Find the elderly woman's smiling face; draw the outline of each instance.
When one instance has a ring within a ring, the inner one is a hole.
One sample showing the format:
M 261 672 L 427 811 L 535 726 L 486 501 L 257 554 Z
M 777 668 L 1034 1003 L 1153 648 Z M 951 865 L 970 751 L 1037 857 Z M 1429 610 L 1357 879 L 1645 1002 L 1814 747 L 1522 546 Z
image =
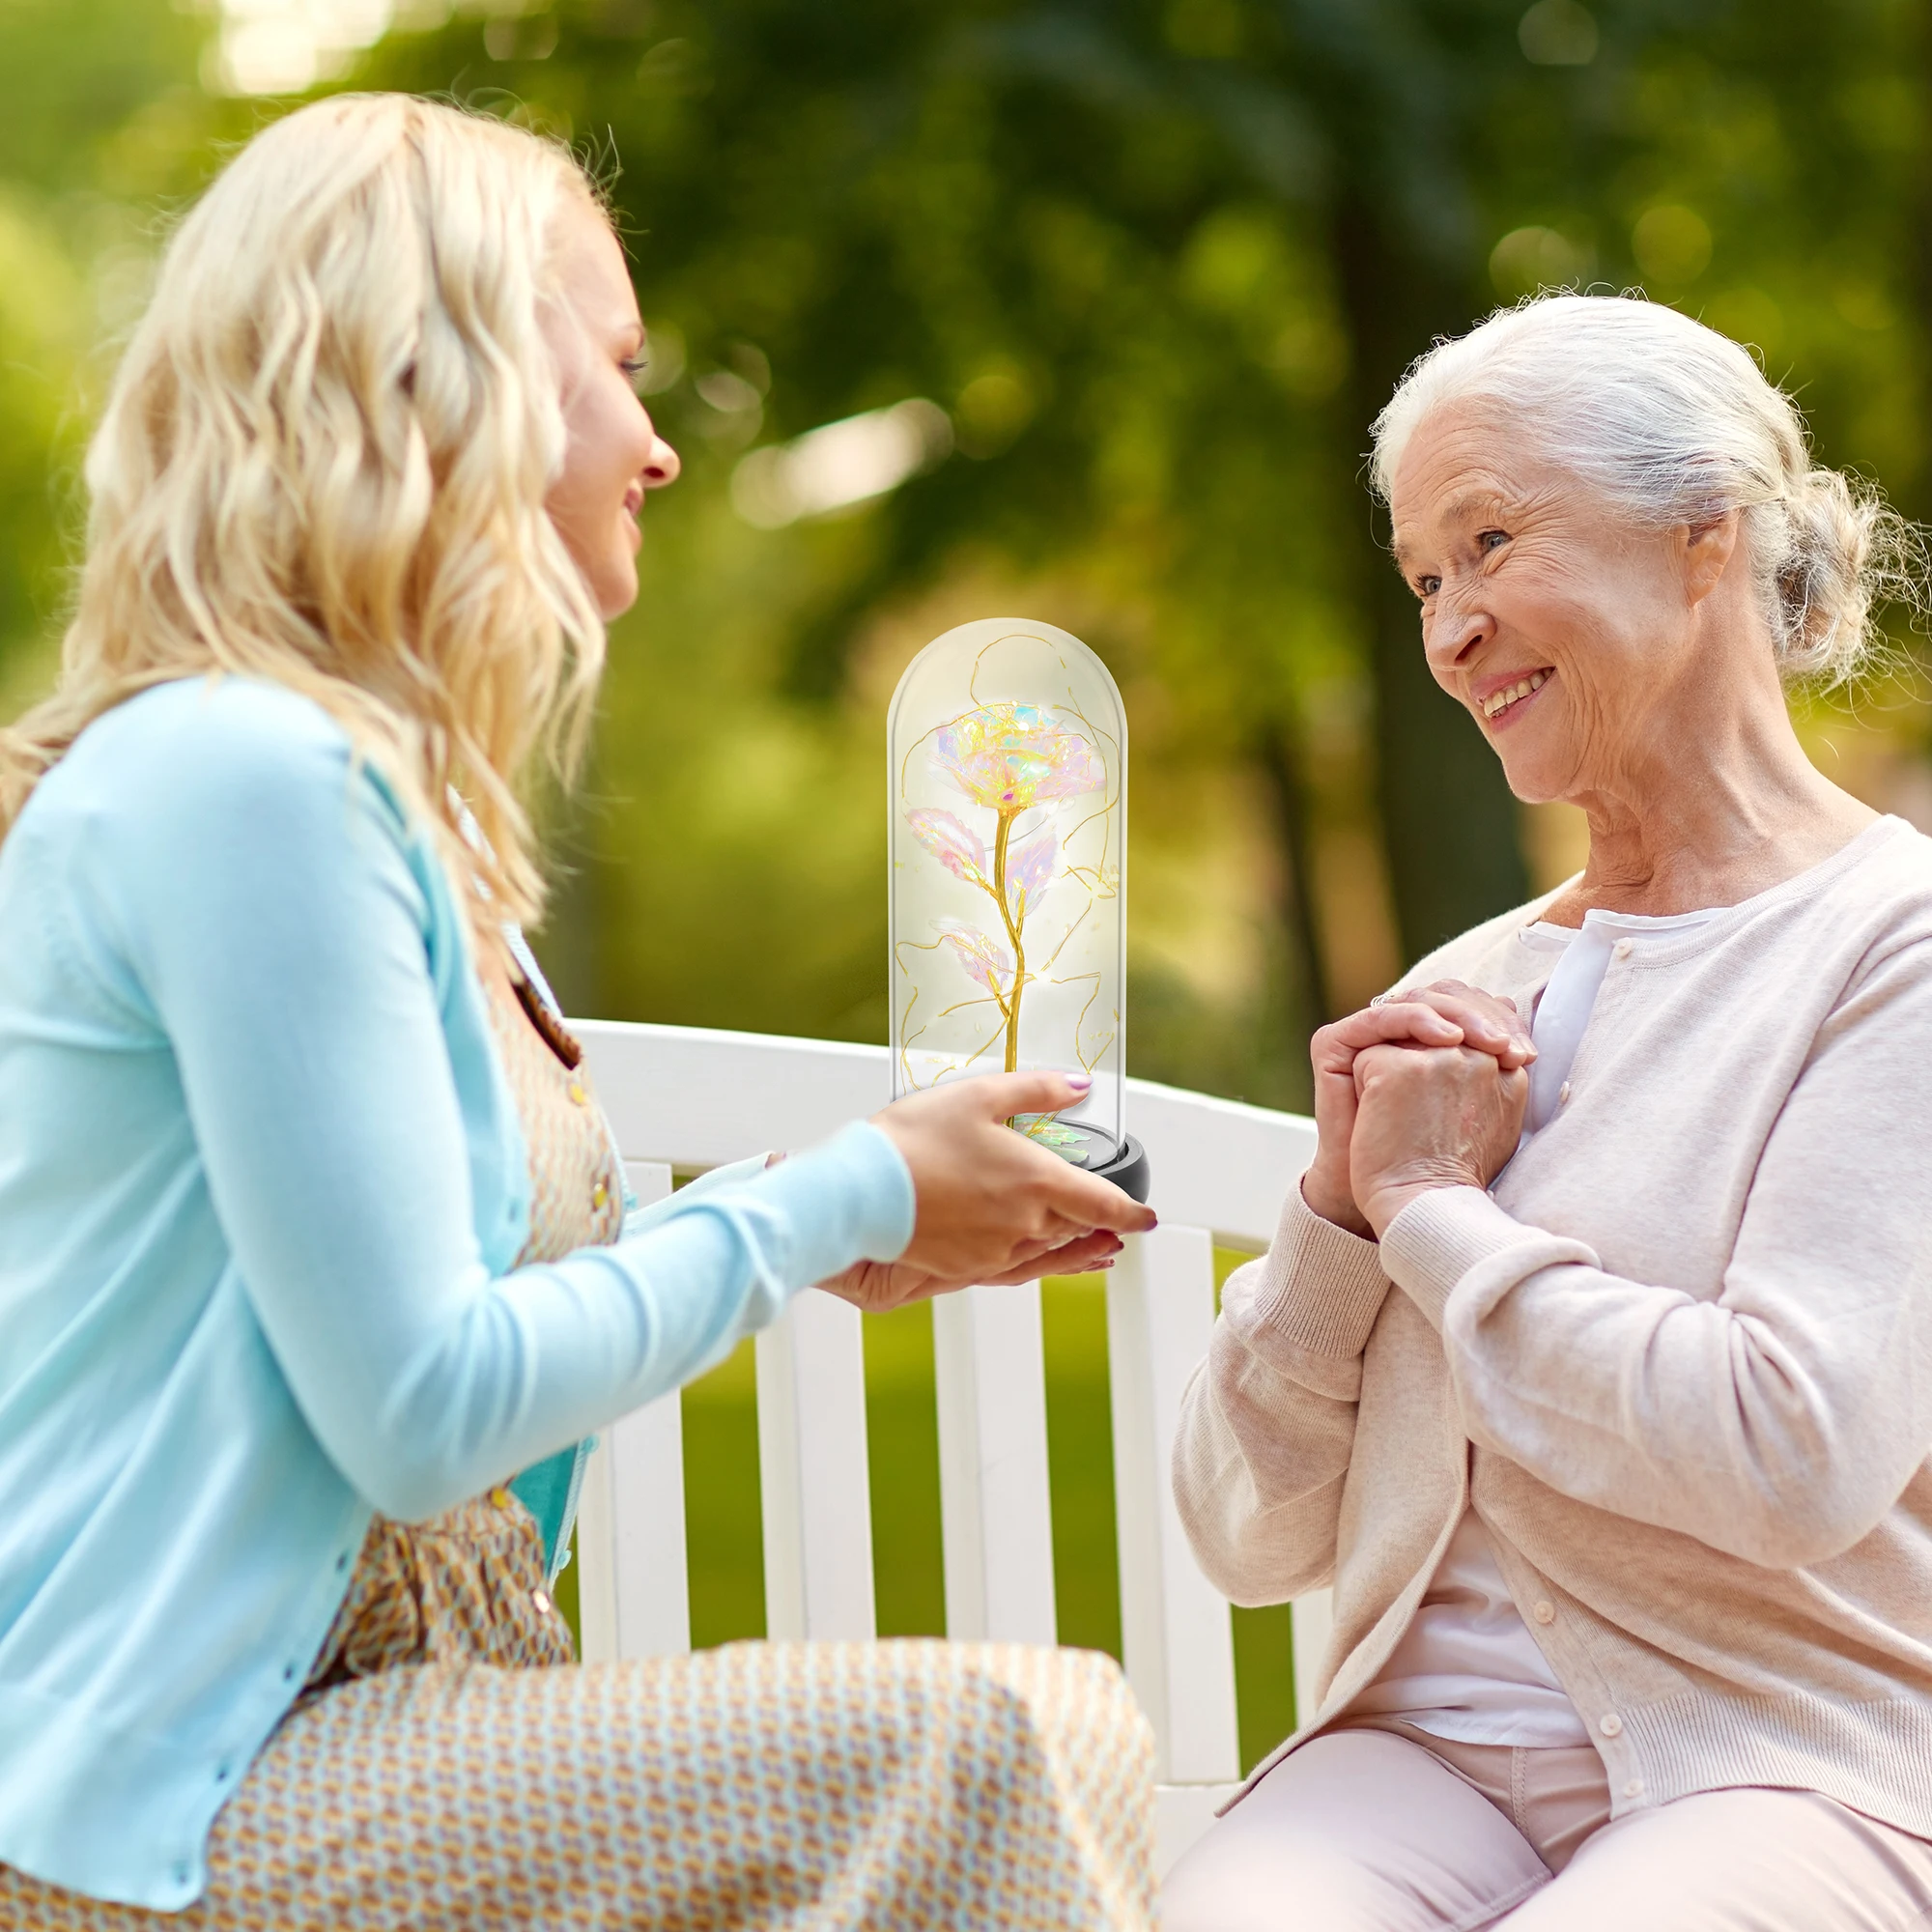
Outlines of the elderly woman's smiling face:
M 1391 496 L 1397 562 L 1421 602 L 1424 642 L 1433 675 L 1474 715 L 1502 760 L 1511 789 L 1527 801 L 1573 798 L 1618 783 L 1661 738 L 1647 727 L 1663 707 L 1708 700 L 1693 688 L 1714 673 L 1699 608 L 1723 576 L 1736 545 L 1735 518 L 1702 532 L 1632 528 L 1490 406 L 1452 402 L 1421 421 L 1401 455 Z

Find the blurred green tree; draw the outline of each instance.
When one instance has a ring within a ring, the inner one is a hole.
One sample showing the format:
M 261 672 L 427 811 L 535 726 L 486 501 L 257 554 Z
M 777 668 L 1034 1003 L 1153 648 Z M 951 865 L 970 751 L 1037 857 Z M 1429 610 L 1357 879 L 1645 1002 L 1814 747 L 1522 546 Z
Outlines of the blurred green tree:
M 1204 795 L 1236 778 L 1275 854 L 1242 995 L 1213 1012 L 1143 947 L 1130 1048 L 1138 1068 L 1277 1099 L 1300 1091 L 1296 1035 L 1376 977 L 1329 926 L 1389 891 L 1404 956 L 1523 895 L 1517 811 L 1479 735 L 1434 685 L 1360 480 L 1368 424 L 1406 363 L 1435 337 L 1542 283 L 1648 284 L 1804 365 L 1827 440 L 1916 489 L 1918 329 L 1897 327 L 1923 190 L 1917 9 L 1866 0 L 1805 7 L 1635 0 L 1591 12 L 1573 0 L 948 0 L 912 15 L 880 0 L 566 0 L 388 39 L 357 79 L 492 100 L 605 152 L 665 361 L 654 405 L 690 458 L 688 486 L 653 511 L 651 616 L 627 635 L 598 771 L 611 804 L 581 840 L 579 891 L 558 912 L 565 978 L 607 1009 L 877 1035 L 880 928 L 868 737 L 919 611 L 951 620 L 976 596 L 1014 595 L 1092 637 L 1127 685 L 1139 734 L 1136 852 L 1184 848 Z M 951 412 L 956 453 L 856 517 L 754 532 L 728 511 L 730 475 L 744 449 L 919 394 Z M 696 980 L 680 962 L 696 904 L 721 958 L 748 963 Z M 1844 262 L 1828 294 L 1814 283 L 1819 259 Z
M 193 133 L 184 140 L 176 120 L 161 138 L 171 156 L 197 145 L 204 115 L 195 76 L 205 27 L 182 13 L 142 0 L 14 0 L 0 12 L 0 73 L 8 76 L 6 114 L 0 117 L 0 694 L 28 675 L 24 661 L 58 620 L 77 503 L 74 471 L 88 417 L 89 353 L 98 338 L 124 321 L 127 298 L 138 291 L 141 215 L 123 195 L 139 144 L 162 131 L 155 110 L 186 103 Z
M 1645 286 L 1752 343 L 1802 390 L 1826 448 L 1922 506 L 1929 50 L 1921 0 L 940 0 L 912 15 L 880 0 L 494 0 L 479 9 L 417 0 L 347 81 L 442 93 L 551 127 L 606 157 L 659 349 L 652 402 L 689 460 L 687 483 L 652 507 L 644 612 L 619 629 L 589 808 L 559 831 L 570 872 L 546 942 L 576 1005 L 629 1015 L 878 1037 L 884 1022 L 876 738 L 885 696 L 910 650 L 958 616 L 1018 607 L 1089 635 L 1123 680 L 1135 724 L 1133 1063 L 1137 1070 L 1276 1102 L 1302 1094 L 1300 1035 L 1443 935 L 1522 895 L 1519 816 L 1477 732 L 1435 688 L 1360 479 L 1370 419 L 1429 340 L 1541 285 Z M 285 103 L 212 99 L 195 82 L 214 15 L 133 0 L 19 0 L 0 17 L 0 50 L 24 85 L 0 139 L 0 654 L 45 628 L 59 599 L 60 519 L 85 408 L 85 341 L 132 312 L 156 212 L 190 194 L 229 141 Z M 952 420 L 952 453 L 868 506 L 761 529 L 733 509 L 732 479 L 746 452 L 911 395 L 934 399 Z

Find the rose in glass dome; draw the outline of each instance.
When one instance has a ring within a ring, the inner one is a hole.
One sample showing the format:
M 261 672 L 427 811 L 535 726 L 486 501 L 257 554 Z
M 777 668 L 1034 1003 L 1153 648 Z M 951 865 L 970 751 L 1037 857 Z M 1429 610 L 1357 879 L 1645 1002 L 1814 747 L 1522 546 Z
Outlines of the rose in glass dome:
M 982 706 L 934 732 L 931 766 L 976 805 L 993 814 L 990 842 L 954 812 L 931 807 L 913 808 L 904 814 L 911 832 L 951 875 L 989 896 L 998 908 L 1007 947 L 961 920 L 942 919 L 936 927 L 969 977 L 985 990 L 999 1009 L 1006 1034 L 1005 1064 L 1009 1072 L 1017 1066 L 1022 998 L 1029 980 L 1024 928 L 1056 878 L 1062 841 L 1050 823 L 1013 846 L 1014 822 L 1036 807 L 1049 810 L 1061 801 L 1105 789 L 1105 765 L 1089 739 L 1041 707 L 1017 701 Z M 1057 1130 L 1044 1118 L 1022 1128 L 1043 1139 Z
M 893 1091 L 903 1094 L 1004 1066 L 1076 1069 L 1090 1077 L 1088 1095 L 1060 1118 L 1021 1113 L 1009 1124 L 1072 1162 L 1107 1174 L 1129 1156 L 1124 1116 L 1126 716 L 1118 687 L 1104 664 L 1078 637 L 1026 618 L 987 617 L 957 625 L 935 638 L 906 666 L 891 699 L 887 735 L 891 1033 Z

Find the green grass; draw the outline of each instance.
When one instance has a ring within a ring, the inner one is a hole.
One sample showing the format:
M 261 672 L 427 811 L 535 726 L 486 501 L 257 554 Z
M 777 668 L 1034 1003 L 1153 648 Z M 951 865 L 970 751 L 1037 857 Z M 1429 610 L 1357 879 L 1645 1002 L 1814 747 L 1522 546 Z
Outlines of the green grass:
M 1042 1296 L 1056 1590 L 1061 1641 L 1122 1655 L 1103 1287 L 1096 1278 L 1047 1280 Z M 878 1630 L 883 1636 L 945 1634 L 931 1315 L 923 1305 L 865 1320 L 867 1399 Z M 693 1642 L 698 1647 L 765 1634 L 753 1344 L 747 1341 L 728 1360 L 684 1391 L 684 1438 Z M 1249 1767 L 1293 1727 L 1294 1704 L 1288 1609 L 1281 1606 L 1234 1612 L 1242 1764 Z M 559 1578 L 558 1605 L 576 1625 L 575 1565 Z M 1223 1278 L 1243 1256 L 1217 1251 L 1217 1276 Z

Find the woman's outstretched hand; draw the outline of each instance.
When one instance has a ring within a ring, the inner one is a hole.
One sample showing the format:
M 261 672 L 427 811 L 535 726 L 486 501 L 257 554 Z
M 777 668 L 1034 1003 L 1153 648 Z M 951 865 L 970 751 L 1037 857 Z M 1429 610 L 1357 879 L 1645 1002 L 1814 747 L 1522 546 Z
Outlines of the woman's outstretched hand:
M 1301 1180 L 1303 1197 L 1312 1212 L 1367 1239 L 1380 1233 L 1366 1212 L 1352 1176 L 1351 1148 L 1359 1106 L 1357 1059 L 1377 1047 L 1401 1045 L 1438 1050 L 1468 1048 L 1502 1072 L 1520 1072 L 1536 1055 L 1529 1029 L 1510 999 L 1489 994 L 1459 981 L 1445 980 L 1397 993 L 1318 1031 L 1311 1041 L 1318 1153 Z
M 1079 1104 L 1086 1093 L 1062 1074 L 1014 1072 L 952 1082 L 909 1095 L 872 1117 L 906 1160 L 916 1192 L 916 1227 L 910 1247 L 893 1263 L 863 1262 L 821 1286 L 869 1311 L 879 1311 L 970 1285 L 1001 1285 L 1102 1267 L 1121 1250 L 1122 1235 L 1151 1230 L 1155 1215 L 1110 1182 L 1094 1178 L 1005 1125 L 1009 1117 L 1056 1112 Z

